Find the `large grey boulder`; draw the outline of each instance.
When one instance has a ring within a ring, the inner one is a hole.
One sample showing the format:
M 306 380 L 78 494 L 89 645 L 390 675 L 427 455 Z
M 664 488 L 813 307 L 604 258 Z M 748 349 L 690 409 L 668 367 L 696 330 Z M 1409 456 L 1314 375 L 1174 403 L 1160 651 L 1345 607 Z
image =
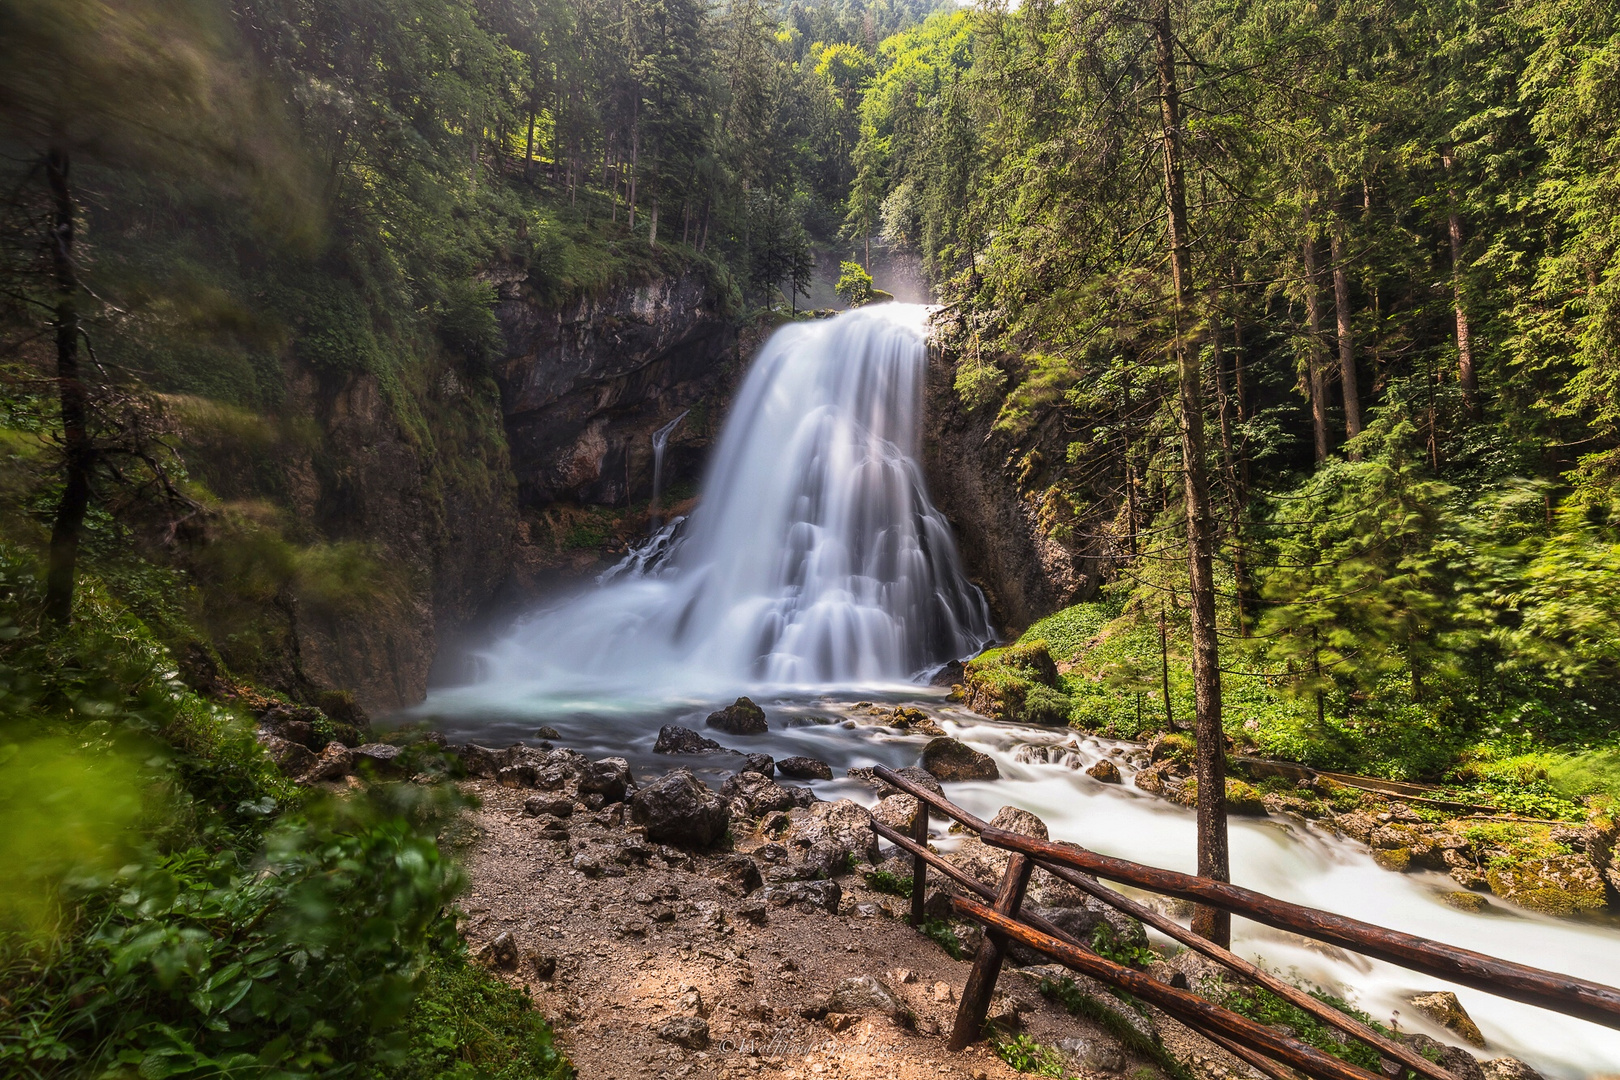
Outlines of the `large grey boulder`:
M 694 730 L 674 725 L 665 725 L 661 727 L 653 749 L 655 753 L 674 754 L 689 754 L 731 752 L 713 740 L 704 737 Z
M 648 840 L 684 847 L 707 847 L 724 835 L 731 821 L 727 803 L 685 769 L 677 769 L 656 781 L 638 789 L 629 802 L 633 823 L 644 826 Z
M 817 759 L 801 756 L 795 756 L 776 761 L 776 769 L 785 776 L 802 779 L 812 779 L 831 780 L 833 775 L 830 766 Z
M 580 770 L 578 784 L 580 792 L 601 794 L 605 803 L 619 802 L 624 799 L 633 779 L 629 764 L 624 758 L 610 757 L 587 764 Z
M 710 714 L 706 720 L 706 725 L 734 735 L 764 734 L 768 729 L 764 711 L 747 696 L 739 698 L 731 705 Z
M 874 863 L 878 861 L 878 840 L 870 812 L 850 799 L 841 799 L 831 802 L 817 802 L 801 817 L 796 817 L 790 837 L 793 844 L 806 848 L 822 840 L 830 841 L 865 862 Z
M 749 814 L 756 817 L 775 811 L 787 811 L 798 804 L 792 791 L 757 772 L 745 771 L 734 774 L 722 784 L 720 796 L 729 802 L 740 800 L 746 805 Z
M 957 740 L 946 737 L 932 739 L 924 748 L 920 764 L 923 770 L 942 782 L 993 780 L 999 778 L 999 769 L 993 759 Z
M 837 882 L 829 880 L 814 880 L 810 881 L 797 881 L 768 885 L 759 894 L 761 900 L 771 907 L 783 907 L 792 906 L 802 911 L 836 914 L 842 898 L 842 888 Z

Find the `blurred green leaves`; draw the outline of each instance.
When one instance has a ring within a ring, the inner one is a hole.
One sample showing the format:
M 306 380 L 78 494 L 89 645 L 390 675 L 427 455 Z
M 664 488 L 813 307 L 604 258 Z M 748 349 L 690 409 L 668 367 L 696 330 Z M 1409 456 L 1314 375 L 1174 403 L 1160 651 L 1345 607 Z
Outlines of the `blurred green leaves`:
M 0 865 L 7 869 L 0 877 L 0 930 L 18 932 L 30 937 L 48 936 L 59 928 L 60 915 L 56 892 L 64 882 L 96 881 L 110 876 L 124 863 L 138 839 L 135 830 L 142 808 L 139 765 L 105 744 L 113 728 L 103 720 L 87 725 L 80 738 L 36 738 L 0 743 Z

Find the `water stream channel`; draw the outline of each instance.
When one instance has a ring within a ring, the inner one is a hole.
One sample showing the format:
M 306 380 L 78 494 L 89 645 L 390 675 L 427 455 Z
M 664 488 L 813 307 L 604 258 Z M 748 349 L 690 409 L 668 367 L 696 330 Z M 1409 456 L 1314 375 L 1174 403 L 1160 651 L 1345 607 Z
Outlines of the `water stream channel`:
M 746 752 L 820 757 L 840 776 L 854 765 L 915 765 L 925 739 L 880 725 L 856 700 L 921 706 L 954 736 L 996 757 L 1002 780 L 949 785 L 948 796 L 987 819 L 1003 804 L 1026 808 L 1044 819 L 1054 837 L 1148 864 L 1192 872 L 1196 829 L 1192 813 L 1131 787 L 1139 749 L 1070 732 L 987 722 L 921 684 L 931 667 L 975 652 L 993 636 L 983 599 L 962 574 L 949 526 L 930 502 L 917 463 L 927 311 L 918 305 L 889 304 L 783 328 L 762 350 L 738 395 L 693 514 L 663 529 L 655 548 L 595 584 L 529 615 L 482 657 L 482 677 L 472 685 L 436 690 L 423 708 L 450 737 L 499 746 L 531 738 L 540 723 L 558 728 L 564 744 L 594 756 L 624 755 L 640 776 L 688 765 L 715 786 L 736 766 L 731 754 L 664 757 L 650 752 L 660 724 L 702 728 L 706 714 L 746 692 L 767 709 L 769 734 L 720 740 Z M 1620 981 L 1620 931 L 1612 925 L 1546 918 L 1493 900 L 1484 913 L 1464 913 L 1443 902 L 1456 885 L 1437 873 L 1397 874 L 1378 869 L 1365 849 L 1303 822 L 1274 817 L 1231 821 L 1232 880 L 1280 897 L 1533 965 L 1612 984 Z M 1377 1019 L 1453 1041 L 1404 1002 L 1416 991 L 1454 989 L 1489 1041 L 1488 1056 L 1518 1056 L 1549 1076 L 1576 1080 L 1620 1070 L 1620 1032 L 1413 974 L 1234 918 L 1234 948 L 1269 967 L 1350 998 Z M 873 802 L 872 789 L 853 779 L 814 783 L 818 796 Z M 1104 785 L 1080 770 L 1104 755 L 1113 756 L 1127 783 Z

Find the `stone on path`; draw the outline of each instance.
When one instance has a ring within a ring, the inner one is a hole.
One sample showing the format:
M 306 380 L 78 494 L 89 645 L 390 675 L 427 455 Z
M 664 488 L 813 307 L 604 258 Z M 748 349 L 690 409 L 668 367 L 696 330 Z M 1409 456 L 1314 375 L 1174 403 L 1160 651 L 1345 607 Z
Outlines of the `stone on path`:
M 678 769 L 639 789 L 630 801 L 631 818 L 637 824 L 645 827 L 648 840 L 683 847 L 707 847 L 724 835 L 731 821 L 727 803 L 685 769 Z

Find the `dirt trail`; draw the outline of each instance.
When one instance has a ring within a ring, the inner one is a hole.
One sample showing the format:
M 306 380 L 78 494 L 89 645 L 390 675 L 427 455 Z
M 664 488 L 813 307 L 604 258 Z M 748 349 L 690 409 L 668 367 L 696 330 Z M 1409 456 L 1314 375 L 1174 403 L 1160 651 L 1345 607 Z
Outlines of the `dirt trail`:
M 721 876 L 726 854 L 695 855 L 649 843 L 623 824 L 622 805 L 590 813 L 582 805 L 560 827 L 555 820 L 524 815 L 526 791 L 475 780 L 467 785 L 484 803 L 471 817 L 465 852 L 472 884 L 464 903 L 467 939 L 485 952 L 505 933 L 491 962 L 530 989 L 583 1078 L 763 1077 L 921 1080 L 947 1077 L 1008 1079 L 1020 1075 L 981 1042 L 960 1053 L 947 1052 L 945 1040 L 970 967 L 901 921 L 903 901 L 871 892 L 857 873 L 842 876 L 838 914 L 766 906 Z M 1017 1015 L 1024 1034 L 1049 1047 L 1070 1039 L 1064 1076 L 1153 1080 L 1166 1074 L 1150 1060 L 1124 1051 L 1109 1033 L 1041 996 L 1031 975 L 1007 968 L 991 1014 Z M 844 979 L 873 975 L 892 989 L 912 1018 L 892 1019 L 878 1008 L 862 1015 L 826 1012 L 828 994 Z M 1199 1061 L 1199 1074 L 1224 1077 L 1232 1060 L 1160 1017 L 1159 1027 L 1178 1059 Z M 739 853 L 759 849 L 762 838 L 738 838 Z

